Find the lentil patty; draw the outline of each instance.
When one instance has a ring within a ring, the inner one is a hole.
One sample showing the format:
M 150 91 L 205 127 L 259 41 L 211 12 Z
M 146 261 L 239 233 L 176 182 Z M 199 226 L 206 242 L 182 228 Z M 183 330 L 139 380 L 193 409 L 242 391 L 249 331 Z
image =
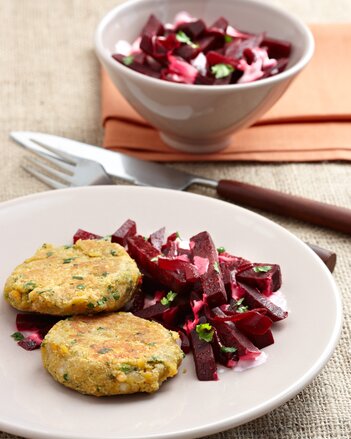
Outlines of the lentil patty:
M 154 392 L 158 390 L 162 382 L 176 374 L 183 357 L 183 353 L 176 342 L 179 334 L 168 330 L 158 323 L 142 319 L 129 313 L 121 312 L 100 316 L 75 316 L 59 322 L 48 332 L 41 346 L 42 357 L 44 366 L 56 381 L 81 393 L 98 396 L 125 394 L 140 392 Z
M 50 244 L 45 244 L 30 258 L 26 260 L 14 270 L 6 282 L 4 291 L 6 299 L 15 309 L 55 315 L 69 315 L 95 313 L 105 311 L 115 311 L 124 306 L 136 290 L 141 275 L 135 262 L 120 245 L 103 240 L 79 240 L 72 246 L 65 246 L 55 247 Z

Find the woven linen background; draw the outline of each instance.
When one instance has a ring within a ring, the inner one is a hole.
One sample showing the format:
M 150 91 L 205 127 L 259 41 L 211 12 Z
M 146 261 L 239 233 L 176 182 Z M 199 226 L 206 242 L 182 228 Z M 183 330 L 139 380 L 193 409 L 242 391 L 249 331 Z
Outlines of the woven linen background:
M 21 168 L 25 153 L 8 139 L 9 130 L 36 130 L 65 136 L 95 144 L 101 144 L 102 134 L 100 119 L 99 66 L 93 51 L 93 35 L 94 29 L 102 15 L 115 5 L 119 0 L 0 0 L 0 150 L 1 154 L 0 175 L 0 201 L 48 189 L 27 174 Z M 212 436 L 211 439 L 349 439 L 351 435 L 351 334 L 350 330 L 351 318 L 351 248 L 348 236 L 267 214 L 269 218 L 273 219 L 306 241 L 330 248 L 337 252 L 338 260 L 335 276 L 343 297 L 344 321 L 341 340 L 335 353 L 320 375 L 304 390 L 293 399 L 269 414 L 240 427 Z M 189 163 L 175 166 L 212 178 L 232 178 L 344 206 L 351 207 L 351 166 L 347 163 L 273 164 L 209 163 L 203 164 Z M 271 2 L 292 11 L 307 22 L 351 20 L 351 2 L 347 0 L 277 0 Z M 210 190 L 198 188 L 195 192 L 215 196 Z M 16 437 L 0 432 L 0 439 Z

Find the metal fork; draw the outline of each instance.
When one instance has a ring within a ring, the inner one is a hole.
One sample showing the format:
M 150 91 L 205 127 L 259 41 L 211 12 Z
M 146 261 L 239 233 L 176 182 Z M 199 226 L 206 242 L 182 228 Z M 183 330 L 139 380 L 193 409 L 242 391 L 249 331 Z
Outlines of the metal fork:
M 21 165 L 27 172 L 52 188 L 57 189 L 72 187 L 96 185 L 112 185 L 114 183 L 111 177 L 107 175 L 103 166 L 93 160 L 77 158 L 67 153 L 64 153 L 39 142 L 36 142 L 50 153 L 47 154 L 31 148 L 27 147 L 37 158 L 27 156 L 26 158 L 30 165 Z

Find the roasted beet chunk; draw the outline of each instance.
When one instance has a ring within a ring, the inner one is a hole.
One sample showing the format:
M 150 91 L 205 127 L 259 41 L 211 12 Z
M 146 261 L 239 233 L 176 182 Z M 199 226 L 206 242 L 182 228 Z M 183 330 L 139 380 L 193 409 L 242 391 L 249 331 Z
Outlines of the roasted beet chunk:
M 235 347 L 240 358 L 245 359 L 254 359 L 261 353 L 242 332 L 237 329 L 234 323 L 230 322 L 222 322 L 214 321 L 214 325 L 222 342 L 226 346 L 230 346 Z M 220 317 L 224 317 L 225 315 L 219 308 L 215 308 L 212 310 L 215 315 Z
M 216 329 L 214 331 L 212 342 L 213 351 L 216 359 L 219 363 L 227 367 L 233 367 L 236 363 L 238 359 L 237 348 L 232 346 L 230 347 L 224 345 L 221 340 Z
M 256 289 L 248 285 L 241 283 L 240 282 L 240 286 L 244 289 L 245 293 L 244 298 L 245 296 L 245 303 L 247 303 L 250 308 L 265 308 L 267 317 L 269 317 L 273 321 L 277 321 L 285 319 L 288 315 L 288 312 L 283 310 L 272 302 L 266 297 L 263 295 Z
M 41 344 L 43 340 L 43 336 L 37 333 L 32 333 L 26 337 L 22 340 L 18 342 L 18 345 L 22 347 L 24 349 L 29 351 L 34 350 L 40 348 Z
M 244 333 L 246 332 L 242 331 L 248 338 L 257 348 L 261 349 L 268 346 L 272 344 L 274 344 L 274 340 L 273 335 L 271 330 L 270 329 L 265 333 L 260 335 L 256 334 Z
M 211 343 L 200 338 L 195 329 L 190 332 L 190 337 L 197 376 L 200 381 L 210 381 L 218 379 L 217 368 L 212 347 Z
M 202 19 L 180 24 L 177 28 L 177 32 L 181 31 L 183 32 L 193 40 L 200 37 L 204 32 L 206 30 L 206 26 Z
M 131 257 L 134 258 L 140 268 L 150 276 L 170 290 L 177 292 L 183 292 L 187 290 L 191 287 L 187 282 L 183 274 L 159 268 L 157 260 L 161 253 L 140 235 L 129 237 L 128 242 L 128 250 Z
M 73 238 L 73 243 L 75 243 L 79 240 L 102 239 L 102 236 L 80 229 L 78 229 L 74 235 Z
M 16 326 L 18 331 L 24 331 L 39 332 L 44 335 L 48 332 L 51 327 L 61 319 L 55 316 L 36 314 L 27 314 L 19 313 L 16 317 Z
M 247 269 L 239 272 L 236 276 L 236 280 L 256 288 L 263 294 L 269 297 L 273 292 L 278 290 L 281 286 L 282 279 L 281 278 L 281 271 L 279 265 L 273 264 L 253 264 L 253 267 Z
M 291 53 L 291 43 L 285 41 L 272 39 L 273 38 L 264 37 L 262 41 L 261 42 L 261 47 L 267 47 L 269 57 L 278 59 L 281 58 L 289 58 L 289 57 Z
M 164 245 L 165 237 L 165 227 L 163 227 L 159 229 L 151 234 L 148 240 L 157 250 L 161 250 L 163 243 Z
M 164 31 L 164 29 L 163 25 L 158 19 L 155 15 L 151 14 L 149 17 L 147 22 L 142 30 L 141 34 L 142 38 L 144 36 L 154 37 L 152 36 L 162 35 Z
M 205 231 L 194 236 L 189 240 L 194 243 L 193 250 L 193 256 L 205 259 L 207 258 L 209 262 L 207 272 L 202 275 L 201 279 L 201 283 L 206 300 L 211 307 L 218 306 L 225 303 L 227 300 L 227 295 L 221 273 L 218 258 L 218 254 L 215 246 L 209 233 Z
M 148 320 L 157 319 L 161 318 L 164 312 L 168 310 L 168 307 L 159 302 L 155 304 L 141 310 L 135 312 L 134 314 L 137 316 Z
M 132 236 L 136 235 L 137 231 L 136 224 L 133 220 L 129 219 L 123 223 L 111 236 L 111 240 L 113 243 L 117 243 L 123 246 L 126 246 L 128 238 Z

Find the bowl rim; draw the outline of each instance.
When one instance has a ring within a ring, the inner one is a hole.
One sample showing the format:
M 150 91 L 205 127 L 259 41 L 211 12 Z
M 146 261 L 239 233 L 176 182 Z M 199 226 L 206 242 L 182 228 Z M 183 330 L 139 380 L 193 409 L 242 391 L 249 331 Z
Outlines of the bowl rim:
M 306 24 L 296 15 L 280 7 L 262 2 L 261 0 L 232 0 L 242 3 L 249 4 L 253 6 L 257 5 L 269 11 L 275 12 L 283 16 L 294 23 L 303 33 L 307 43 L 301 58 L 292 66 L 282 72 L 270 77 L 247 83 L 219 85 L 206 85 L 177 83 L 154 78 L 133 70 L 114 60 L 102 43 L 102 36 L 107 25 L 114 20 L 119 13 L 136 7 L 140 4 L 152 3 L 156 0 L 129 0 L 116 6 L 104 15 L 98 24 L 94 36 L 94 44 L 96 53 L 102 64 L 107 63 L 108 66 L 133 79 L 144 80 L 151 85 L 158 85 L 162 87 L 173 89 L 174 91 L 179 90 L 199 92 L 206 90 L 211 94 L 217 91 L 241 90 L 253 88 L 276 83 L 292 78 L 308 64 L 314 54 L 315 44 L 313 34 Z

